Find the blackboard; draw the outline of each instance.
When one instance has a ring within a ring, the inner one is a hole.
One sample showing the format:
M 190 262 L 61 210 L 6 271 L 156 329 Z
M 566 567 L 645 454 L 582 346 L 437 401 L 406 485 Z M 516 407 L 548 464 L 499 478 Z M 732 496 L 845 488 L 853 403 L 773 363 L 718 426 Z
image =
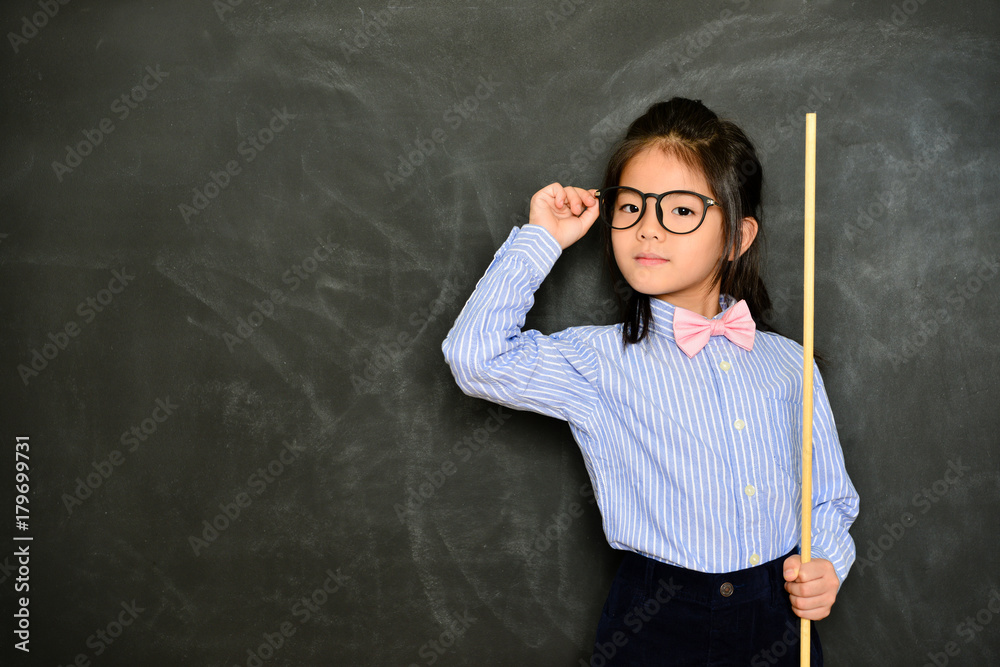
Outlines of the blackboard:
M 595 187 L 611 145 L 650 103 L 677 95 L 698 99 L 746 129 L 759 146 L 765 169 L 769 286 L 777 304 L 776 326 L 794 338 L 801 334 L 803 114 L 818 113 L 817 345 L 830 362 L 824 376 L 862 512 L 852 531 L 860 555 L 821 631 L 829 665 L 986 665 L 1000 661 L 998 398 L 998 96 L 1000 7 L 990 2 L 600 2 L 596 0 L 352 4 L 331 2 L 18 0 L 3 3 L 3 134 L 0 238 L 3 488 L 7 516 L 0 572 L 5 665 L 586 665 L 599 612 L 621 554 L 607 545 L 579 451 L 564 423 L 463 396 L 441 356 L 440 343 L 510 227 L 525 223 L 530 195 L 552 181 Z M 614 321 L 595 234 L 566 251 L 540 290 L 526 326 L 550 333 L 572 325 Z M 28 478 L 26 530 L 15 524 L 18 463 Z M 14 648 L 24 624 L 30 654 Z

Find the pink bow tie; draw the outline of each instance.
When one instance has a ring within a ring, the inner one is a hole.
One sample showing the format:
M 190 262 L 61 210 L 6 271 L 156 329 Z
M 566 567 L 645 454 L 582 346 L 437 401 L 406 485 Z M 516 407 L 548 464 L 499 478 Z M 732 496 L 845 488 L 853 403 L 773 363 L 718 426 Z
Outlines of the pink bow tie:
M 711 336 L 723 335 L 742 349 L 752 350 L 756 326 L 745 300 L 740 300 L 720 318 L 710 320 L 690 311 L 676 307 L 673 320 L 674 336 L 678 347 L 691 359 L 707 344 Z

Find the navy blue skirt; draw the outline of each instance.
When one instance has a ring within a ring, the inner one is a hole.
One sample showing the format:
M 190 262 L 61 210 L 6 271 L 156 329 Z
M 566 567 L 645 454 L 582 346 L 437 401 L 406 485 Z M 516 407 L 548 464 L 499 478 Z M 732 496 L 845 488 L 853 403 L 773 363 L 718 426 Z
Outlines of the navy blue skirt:
M 626 550 L 603 609 L 591 658 L 588 664 L 592 667 L 621 666 L 771 667 L 778 666 L 799 667 L 800 618 L 793 612 L 782 573 L 783 563 L 796 549 L 785 556 L 748 569 L 719 574 L 703 573 L 666 564 Z M 814 621 L 811 626 L 811 658 L 813 667 L 823 667 L 822 650 Z

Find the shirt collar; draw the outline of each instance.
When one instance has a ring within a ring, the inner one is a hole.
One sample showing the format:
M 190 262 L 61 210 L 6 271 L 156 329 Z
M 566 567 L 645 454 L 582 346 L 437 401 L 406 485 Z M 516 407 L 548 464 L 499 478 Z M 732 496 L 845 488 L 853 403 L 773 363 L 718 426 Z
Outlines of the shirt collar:
M 676 306 L 653 296 L 649 297 L 652 319 L 650 326 L 650 332 L 665 337 L 670 341 L 674 341 L 673 326 L 673 319 Z M 720 294 L 719 301 L 721 312 L 712 319 L 718 319 L 731 307 L 737 303 L 736 299 L 726 294 Z

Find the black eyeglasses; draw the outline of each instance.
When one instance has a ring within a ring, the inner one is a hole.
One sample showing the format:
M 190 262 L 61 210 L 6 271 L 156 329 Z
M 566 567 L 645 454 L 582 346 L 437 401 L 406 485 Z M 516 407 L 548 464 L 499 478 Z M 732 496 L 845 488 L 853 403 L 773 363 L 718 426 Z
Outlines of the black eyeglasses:
M 597 192 L 600 218 L 613 229 L 627 229 L 635 225 L 645 213 L 647 199 L 653 196 L 656 200 L 655 212 L 660 225 L 669 232 L 676 234 L 689 234 L 698 229 L 706 217 L 708 208 L 718 204 L 714 199 L 691 191 L 676 190 L 660 194 L 644 193 L 634 188 L 623 186 L 615 186 Z

